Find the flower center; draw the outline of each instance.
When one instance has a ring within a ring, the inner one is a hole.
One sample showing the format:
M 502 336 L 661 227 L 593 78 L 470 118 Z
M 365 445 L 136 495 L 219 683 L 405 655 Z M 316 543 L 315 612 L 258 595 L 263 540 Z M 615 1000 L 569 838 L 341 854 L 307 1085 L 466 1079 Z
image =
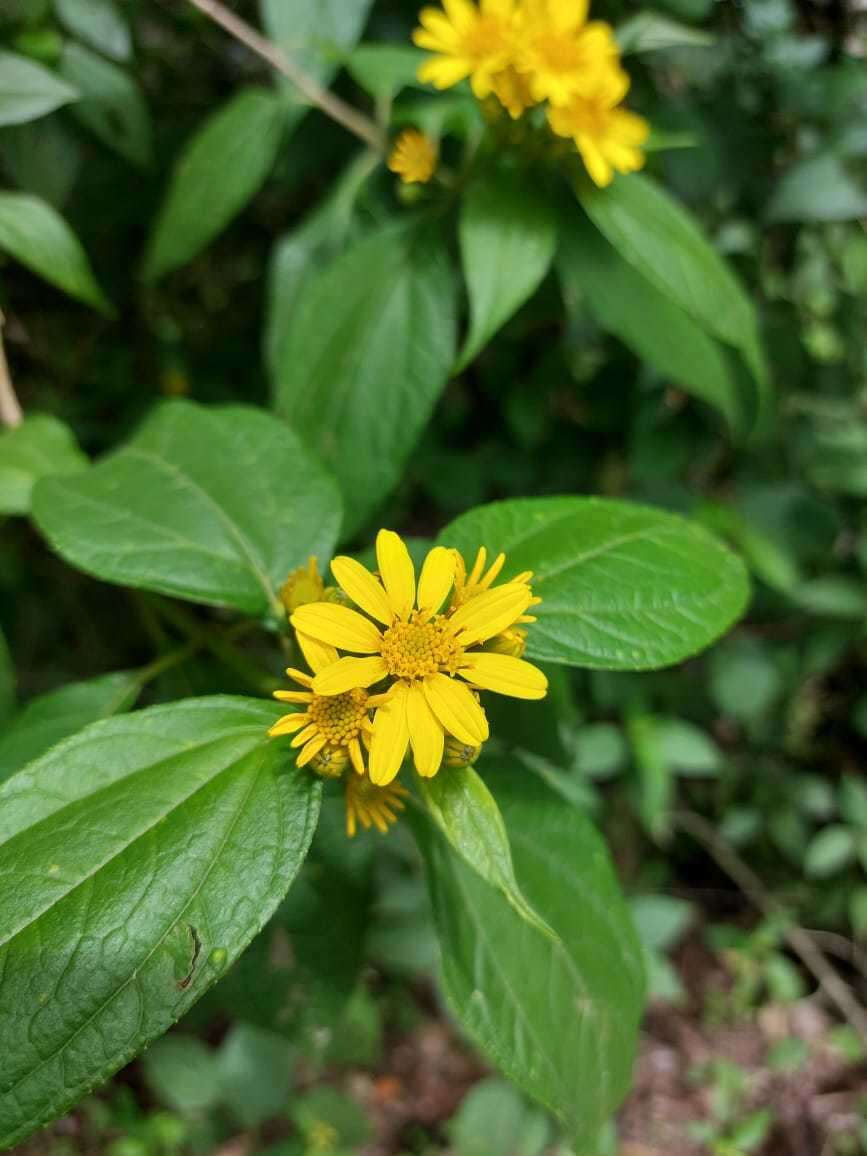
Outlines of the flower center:
M 397 622 L 384 632 L 381 652 L 389 673 L 393 677 L 405 679 L 417 679 L 445 670 L 453 674 L 463 656 L 463 650 L 457 642 L 445 616 L 437 615 L 429 622 L 420 621 L 416 618 L 408 622 Z
M 367 712 L 367 693 L 362 689 L 355 689 L 335 696 L 315 696 L 307 709 L 310 717 L 330 744 L 346 744 L 358 736 Z
M 536 48 L 544 68 L 556 73 L 572 73 L 585 63 L 583 53 L 580 46 L 573 37 L 548 35 L 539 37 L 536 43 Z

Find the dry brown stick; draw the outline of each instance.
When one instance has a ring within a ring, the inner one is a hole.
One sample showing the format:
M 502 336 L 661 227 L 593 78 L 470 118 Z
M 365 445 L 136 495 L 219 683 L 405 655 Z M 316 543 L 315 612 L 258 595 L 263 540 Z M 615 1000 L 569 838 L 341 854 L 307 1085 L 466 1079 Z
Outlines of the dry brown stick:
M 281 49 L 217 0 L 188 0 L 192 5 L 289 80 L 309 102 L 363 141 L 375 151 L 381 154 L 385 152 L 385 140 L 373 121 L 320 85 L 283 53 Z
M 5 317 L 0 310 L 0 424 L 12 428 L 19 426 L 23 420 L 23 413 L 13 386 L 4 347 L 3 336 L 3 330 L 5 323 Z
M 751 901 L 766 917 L 780 919 L 783 925 L 783 935 L 791 948 L 814 977 L 858 1036 L 863 1046 L 867 1050 L 867 1014 L 851 991 L 809 933 L 796 926 L 786 926 L 790 916 L 786 908 L 770 895 L 761 880 L 744 861 L 730 844 L 720 837 L 712 825 L 694 812 L 677 812 L 672 815 L 674 825 L 687 832 L 701 844 Z

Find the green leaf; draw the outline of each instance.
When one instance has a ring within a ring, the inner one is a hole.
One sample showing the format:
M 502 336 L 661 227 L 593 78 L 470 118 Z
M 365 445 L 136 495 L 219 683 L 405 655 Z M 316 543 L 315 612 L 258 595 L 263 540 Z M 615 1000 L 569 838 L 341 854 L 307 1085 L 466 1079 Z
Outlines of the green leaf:
M 67 30 L 104 55 L 121 62 L 129 59 L 133 50 L 129 27 L 124 16 L 113 0 L 54 0 L 57 15 Z
M 354 46 L 360 37 L 374 0 L 319 0 L 315 5 L 306 0 L 260 0 L 262 22 L 270 39 L 278 43 L 283 52 L 305 72 L 327 88 L 340 68 L 346 51 Z M 297 100 L 297 94 L 292 89 L 292 94 Z
M 65 221 L 51 206 L 36 197 L 17 192 L 0 192 L 0 247 L 32 271 L 73 297 L 105 313 L 110 313 L 112 309 L 95 280 L 86 254 L 77 238 Z
M 72 735 L 91 723 L 131 709 L 140 691 L 141 683 L 136 671 L 113 673 L 82 682 L 71 684 L 31 700 L 8 722 L 0 735 L 0 783 L 47 751 L 59 741 Z
M 60 210 L 67 200 L 79 174 L 82 161 L 82 148 L 74 128 L 68 127 L 61 117 L 50 117 L 42 120 L 5 128 L 2 137 L 4 166 L 13 182 L 20 190 L 35 195 Z
M 655 716 L 630 710 L 626 729 L 638 775 L 638 810 L 643 823 L 654 838 L 664 838 L 669 828 L 668 813 L 670 809 L 674 787 L 672 769 L 664 754 Z
M 362 188 L 379 164 L 379 160 L 371 151 L 365 151 L 354 158 L 332 187 L 331 192 L 317 208 L 295 228 L 277 241 L 270 256 L 264 339 L 264 356 L 272 382 L 278 381 L 279 367 L 283 360 L 283 346 L 301 296 L 322 263 L 332 260 L 348 241 L 356 202 Z
M 0 1145 L 12 1146 L 41 1124 L 63 1112 L 175 1022 L 221 974 L 263 926 L 287 890 L 306 854 L 318 815 L 320 787 L 313 777 L 295 768 L 284 746 L 267 740 L 266 729 L 280 714 L 273 704 L 219 697 L 172 704 L 97 723 L 60 745 L 0 786 L 0 925 L 0 985 L 4 1045 L 0 1066 Z
M 584 305 L 599 326 L 617 337 L 630 349 L 668 379 L 721 412 L 735 434 L 746 428 L 745 416 L 732 361 L 724 349 L 683 310 L 634 267 L 628 263 L 579 210 L 564 215 L 558 266 L 568 309 L 574 311 Z
M 83 46 L 72 43 L 65 46 L 61 63 L 61 73 L 81 92 L 81 99 L 73 108 L 73 115 L 105 145 L 136 165 L 147 168 L 152 158 L 151 125 L 149 111 L 139 86 L 125 70 L 99 56 Z
M 674 48 L 712 46 L 715 42 L 714 36 L 705 30 L 693 28 L 650 10 L 643 10 L 624 20 L 616 29 L 617 40 L 622 54 L 644 53 Z
M 617 178 L 608 188 L 599 189 L 587 182 L 579 189 L 579 198 L 591 220 L 626 261 L 711 333 L 744 352 L 751 364 L 757 343 L 757 323 L 752 303 L 729 267 L 707 240 L 693 217 L 660 187 L 641 174 L 629 174 Z
M 444 989 L 456 1016 L 475 1043 L 517 1085 L 564 1120 L 577 1151 L 587 1151 L 594 1136 L 628 1089 L 643 995 L 642 953 L 601 841 L 587 819 L 519 766 L 498 760 L 489 763 L 509 833 L 518 881 L 531 904 L 561 938 L 556 943 L 521 918 L 502 895 L 462 861 L 432 824 L 417 816 L 416 827 L 426 862 L 436 925 L 441 942 Z
M 848 865 L 854 856 L 854 838 L 852 830 L 840 824 L 832 824 L 819 831 L 811 840 L 807 846 L 804 859 L 804 871 L 809 878 L 823 878 L 836 874 Z
M 357 83 L 376 100 L 390 100 L 406 87 L 425 88 L 417 78 L 419 66 L 425 59 L 425 53 L 410 45 L 387 43 L 364 43 L 355 48 L 348 56 L 346 61 L 347 69 Z
M 0 514 L 26 514 L 30 512 L 32 490 L 35 484 L 43 476 L 77 474 L 88 467 L 88 460 L 78 447 L 73 434 L 65 424 L 51 415 L 36 414 L 25 417 L 21 425 L 0 433 Z
M 54 73 L 26 57 L 0 50 L 0 126 L 21 124 L 36 119 L 78 99 L 78 92 Z
M 253 1128 L 288 1108 L 293 1080 L 293 1047 L 287 1040 L 276 1033 L 248 1024 L 238 1023 L 231 1030 L 222 1044 L 218 1058 L 218 1072 L 222 1099 L 240 1125 L 245 1128 Z
M 542 1156 L 551 1141 L 551 1124 L 545 1114 L 529 1106 L 519 1091 L 501 1079 L 490 1077 L 474 1085 L 463 1100 L 458 1110 L 447 1126 L 452 1139 L 454 1152 L 461 1156 L 491 1156 L 495 1153 L 506 1153 L 510 1156 Z
M 209 1110 L 219 1102 L 221 1091 L 217 1056 L 205 1043 L 191 1036 L 172 1032 L 155 1043 L 142 1057 L 142 1066 L 146 1083 L 161 1104 L 183 1113 L 195 1113 Z
M 184 148 L 177 162 L 145 256 L 143 274 L 146 281 L 153 281 L 191 260 L 217 236 L 257 193 L 274 165 L 283 135 L 285 108 L 277 95 L 264 89 L 248 88 L 237 93 L 227 104 L 211 115 Z
M 463 268 L 470 300 L 470 328 L 455 371 L 464 369 L 489 340 L 536 290 L 546 274 L 554 255 L 557 237 L 555 213 L 539 184 L 520 174 L 497 171 L 470 185 L 463 197 L 460 221 L 460 240 Z
M 666 895 L 639 895 L 631 898 L 629 906 L 639 937 L 645 946 L 657 951 L 666 951 L 674 947 L 683 937 L 693 919 L 694 907 L 685 900 Z
M 529 630 L 528 656 L 547 661 L 610 670 L 646 670 L 677 663 L 703 649 L 726 631 L 744 610 L 750 589 L 742 562 L 703 528 L 678 516 L 648 507 L 606 499 L 558 497 L 504 501 L 473 509 L 442 530 L 438 540 L 472 558 L 483 544 L 493 557 L 502 550 L 508 555 L 503 580 L 528 569 L 534 572 L 533 591 L 544 600 L 533 612 L 539 619 Z
M 695 725 L 683 719 L 655 716 L 655 722 L 657 738 L 664 758 L 674 771 L 683 776 L 698 777 L 719 775 L 722 761 L 719 749 L 709 735 Z
M 309 556 L 331 557 L 340 522 L 340 500 L 335 486 L 288 427 L 270 415 L 250 407 L 236 406 L 209 409 L 184 400 L 161 404 L 127 445 L 75 479 L 43 479 L 34 491 L 34 518 L 51 545 L 71 564 L 102 579 L 215 605 L 227 605 L 253 615 L 281 613 L 277 592 L 290 571 L 305 563 Z
M 358 242 L 322 270 L 305 291 L 282 343 L 275 404 L 336 474 L 345 499 L 347 535 L 356 531 L 399 481 L 404 466 L 447 380 L 454 353 L 456 304 L 454 281 L 445 249 L 427 232 L 390 226 Z
M 756 640 L 748 638 L 733 638 L 715 651 L 710 660 L 710 688 L 711 696 L 719 710 L 738 719 L 751 720 L 769 712 L 781 693 L 782 685 L 780 673 L 770 649 Z
M 867 182 L 859 178 L 843 157 L 832 151 L 801 159 L 783 176 L 773 194 L 767 209 L 768 219 L 773 222 L 788 221 L 840 221 L 857 220 L 867 215 Z
M 437 775 L 430 779 L 418 778 L 418 788 L 430 816 L 455 851 L 486 881 L 501 892 L 519 915 L 548 936 L 552 932 L 527 903 L 516 880 L 508 837 L 503 819 L 496 802 L 485 783 L 472 767 L 462 768 L 443 767 Z

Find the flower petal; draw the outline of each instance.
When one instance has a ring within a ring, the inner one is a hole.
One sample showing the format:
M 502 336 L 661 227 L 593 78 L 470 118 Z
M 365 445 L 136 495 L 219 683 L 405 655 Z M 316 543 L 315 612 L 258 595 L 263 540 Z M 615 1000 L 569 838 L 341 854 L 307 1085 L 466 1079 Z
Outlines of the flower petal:
M 293 704 L 310 703 L 313 699 L 313 693 L 309 691 L 287 691 L 279 690 L 272 693 L 273 697 L 279 701 Z
M 467 654 L 459 673 L 476 687 L 517 698 L 532 700 L 544 698 L 547 692 L 548 680 L 541 670 L 530 663 L 516 657 L 492 653 L 479 652 Z
M 423 565 L 418 586 L 418 606 L 420 610 L 426 610 L 434 613 L 440 609 L 454 583 L 456 566 L 454 552 L 440 546 L 432 549 L 428 554 Z
M 475 746 L 481 745 L 490 735 L 485 713 L 466 684 L 439 673 L 424 679 L 423 687 L 426 700 L 434 714 L 446 731 L 462 742 Z
M 314 692 L 319 695 L 334 696 L 356 688 L 365 688 L 385 677 L 387 669 L 382 659 L 378 655 L 366 658 L 343 657 L 324 670 L 319 672 L 313 682 Z
M 297 640 L 306 660 L 312 671 L 316 673 L 335 662 L 338 657 L 337 650 L 331 645 L 314 638 L 301 632 L 296 631 Z
M 298 767 L 302 767 L 308 764 L 321 750 L 326 745 L 326 737 L 322 734 L 318 734 L 311 739 L 300 753 L 296 761 Z
M 310 740 L 314 738 L 320 733 L 318 726 L 315 722 L 311 722 L 308 726 L 294 737 L 290 745 L 294 748 L 301 747 Z
M 353 653 L 372 654 L 379 652 L 381 641 L 380 632 L 374 624 L 357 612 L 342 606 L 324 603 L 314 603 L 299 607 L 292 615 L 291 622 L 297 631 L 310 636 L 319 641 Z
M 340 556 L 331 561 L 331 569 L 337 582 L 350 599 L 368 614 L 386 626 L 390 626 L 395 618 L 382 584 L 371 574 L 369 570 L 356 560 L 345 556 Z
M 268 733 L 270 737 L 277 737 L 292 734 L 308 725 L 310 721 L 309 717 L 306 712 L 300 712 L 283 716 L 269 729 Z
M 460 641 L 465 647 L 486 640 L 510 627 L 529 606 L 532 596 L 530 589 L 527 585 L 512 582 L 499 586 L 470 598 L 450 619 L 453 630 L 461 635 Z
M 379 531 L 376 541 L 376 552 L 379 571 L 388 596 L 389 603 L 395 614 L 404 619 L 408 618 L 415 602 L 415 569 L 405 543 L 396 533 L 384 529 Z
M 407 721 L 416 770 L 423 777 L 433 777 L 440 768 L 443 756 L 445 737 L 443 727 L 431 710 L 421 686 L 415 682 L 410 688 L 407 699 Z
M 357 738 L 353 738 L 348 745 L 348 749 L 352 765 L 357 774 L 362 775 L 365 773 L 361 744 Z
M 406 705 L 407 701 L 407 687 L 399 683 L 398 690 L 385 705 L 378 708 L 375 715 L 369 757 L 369 771 L 371 782 L 383 787 L 394 780 L 399 771 L 406 753 L 409 740 Z

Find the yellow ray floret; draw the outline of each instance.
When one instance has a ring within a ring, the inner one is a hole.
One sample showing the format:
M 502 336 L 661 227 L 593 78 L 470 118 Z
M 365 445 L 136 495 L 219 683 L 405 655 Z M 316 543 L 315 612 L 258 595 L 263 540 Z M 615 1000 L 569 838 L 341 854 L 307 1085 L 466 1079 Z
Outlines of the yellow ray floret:
M 435 547 L 427 556 L 418 576 L 405 544 L 397 534 L 382 529 L 375 542 L 379 577 L 351 558 L 338 556 L 331 565 L 335 580 L 360 610 L 320 603 L 300 607 L 291 618 L 298 635 L 347 653 L 317 670 L 311 689 L 317 696 L 344 696 L 388 679 L 388 694 L 376 702 L 369 751 L 370 776 L 374 784 L 386 785 L 395 778 L 410 746 L 419 775 L 435 776 L 442 762 L 446 734 L 473 748 L 488 739 L 488 722 L 475 690 L 482 689 L 526 699 L 541 699 L 548 691 L 544 673 L 514 655 L 486 651 L 482 647 L 526 618 L 526 610 L 535 603 L 527 574 L 498 586 L 492 584 L 504 561 L 500 560 L 484 575 L 484 554 L 469 577 L 458 578 L 458 554 L 443 547 Z
M 429 137 L 415 129 L 405 129 L 398 137 L 388 158 L 388 168 L 399 176 L 403 184 L 428 183 L 436 171 L 438 155 L 436 144 Z
M 384 787 L 374 785 L 369 778 L 352 776 L 347 780 L 345 790 L 346 820 L 346 833 L 351 838 L 356 835 L 359 823 L 366 831 L 374 827 L 384 835 L 397 820 L 399 812 L 405 809 L 404 799 L 410 793 L 399 784 L 394 783 Z
M 645 158 L 642 148 L 649 134 L 649 125 L 643 118 L 619 106 L 629 88 L 629 77 L 620 68 L 612 68 L 599 78 L 593 89 L 586 94 L 575 96 L 564 108 L 549 107 L 548 118 L 552 130 L 558 135 L 573 139 L 591 178 L 598 187 L 605 187 L 610 184 L 615 173 L 628 173 L 643 168 Z
M 413 38 L 417 46 L 436 54 L 419 67 L 419 79 L 440 89 L 450 88 L 468 77 L 474 93 L 480 100 L 488 97 L 493 90 L 495 76 L 509 67 L 513 62 L 518 10 L 515 0 L 481 0 L 478 6 L 470 0 L 443 0 L 443 10 L 431 7 L 424 8 L 420 14 L 420 27 L 415 30 Z

